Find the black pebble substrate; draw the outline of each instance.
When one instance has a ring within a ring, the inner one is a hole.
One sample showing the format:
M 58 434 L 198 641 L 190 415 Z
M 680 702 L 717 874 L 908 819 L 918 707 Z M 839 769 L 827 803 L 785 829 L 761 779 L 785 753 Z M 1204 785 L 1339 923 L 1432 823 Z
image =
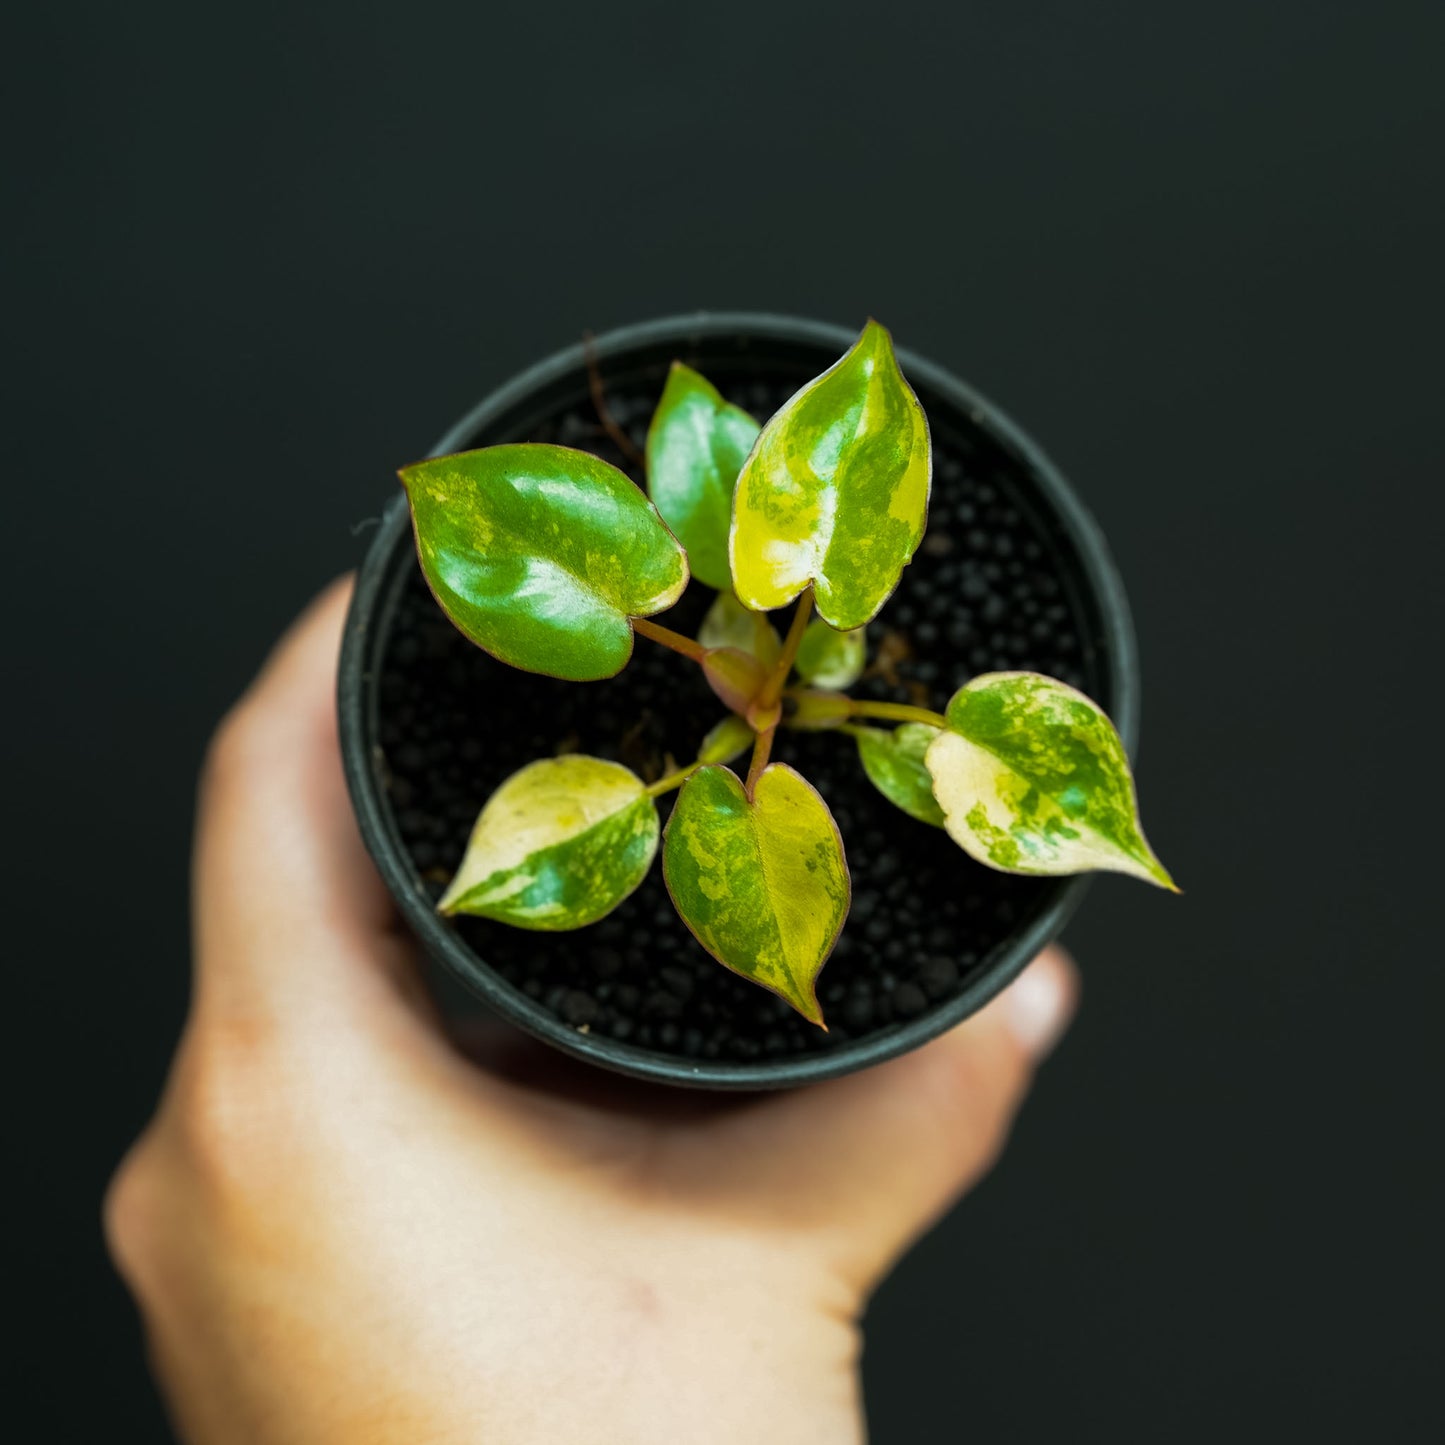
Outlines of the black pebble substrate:
M 662 1054 L 725 1061 L 776 1059 L 824 1050 L 916 1018 L 960 992 L 991 951 L 1042 904 L 1051 883 L 993 873 L 969 859 L 944 834 L 895 809 L 866 781 L 851 738 L 780 731 L 773 758 L 796 766 L 828 802 L 844 840 L 854 890 L 850 915 L 817 984 L 829 1032 L 810 1026 L 778 998 L 733 974 L 707 955 L 679 919 L 657 862 L 638 891 L 603 921 L 568 933 L 531 932 L 466 917 L 454 924 L 480 959 L 568 1025 Z M 539 757 L 575 751 L 620 761 L 651 781 L 673 760 L 683 764 L 724 711 L 692 663 L 643 639 L 617 679 L 577 685 L 508 669 L 466 641 L 441 614 L 417 567 L 405 587 L 386 642 L 380 676 L 380 736 L 388 794 L 401 835 L 434 898 L 459 864 L 481 805 L 505 777 Z M 984 436 L 942 432 L 934 425 L 934 486 L 928 533 L 896 592 L 869 629 L 869 658 L 898 654 L 893 681 L 873 674 L 850 690 L 857 696 L 943 708 L 955 688 L 977 673 L 1013 669 L 1041 671 L 1097 695 L 1096 656 L 1058 551 L 1029 508 L 1030 485 L 1015 461 Z M 530 437 L 591 450 L 639 479 L 583 402 Z M 623 392 L 607 397 L 614 418 L 641 447 L 656 396 Z M 728 398 L 764 419 L 788 398 L 792 386 L 769 382 L 727 387 Z M 697 583 L 661 621 L 692 635 L 714 593 Z M 659 800 L 664 824 L 674 799 Z

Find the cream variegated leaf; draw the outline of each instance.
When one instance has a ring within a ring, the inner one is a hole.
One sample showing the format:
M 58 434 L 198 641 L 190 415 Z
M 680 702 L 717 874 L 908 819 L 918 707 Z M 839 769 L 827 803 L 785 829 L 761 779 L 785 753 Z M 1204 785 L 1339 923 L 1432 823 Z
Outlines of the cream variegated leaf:
M 657 850 L 660 824 L 656 805 L 639 778 L 620 764 L 584 755 L 569 755 L 534 762 L 506 779 L 483 807 L 457 872 L 437 906 L 444 913 L 467 913 L 534 930 L 563 931 L 582 927 L 606 915 L 635 890 L 645 876 Z
M 1097 870 L 1122 872 L 1173 890 L 1174 884 L 1142 835 L 1129 763 L 1120 737 L 1103 711 L 1085 695 L 1056 680 L 1032 673 L 991 673 L 973 679 L 952 697 L 946 713 L 947 725 L 930 744 L 924 757 L 948 832 L 971 857 L 1003 872 L 1054 876 Z

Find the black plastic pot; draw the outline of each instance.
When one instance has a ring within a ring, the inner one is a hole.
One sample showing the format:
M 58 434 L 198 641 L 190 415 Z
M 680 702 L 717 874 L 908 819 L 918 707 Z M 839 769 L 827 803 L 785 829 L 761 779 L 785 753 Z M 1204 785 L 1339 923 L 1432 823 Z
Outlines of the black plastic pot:
M 716 1089 L 757 1089 L 798 1085 L 858 1070 L 913 1049 L 967 1017 L 1000 991 L 1065 924 L 1089 883 L 1085 877 L 1034 883 L 1026 915 L 967 972 L 956 992 L 919 1015 L 810 1054 L 747 1060 L 697 1058 L 655 1047 L 644 1048 L 571 1025 L 492 968 L 433 905 L 433 894 L 405 843 L 387 789 L 388 766 L 379 737 L 380 684 L 400 597 L 414 583 L 417 567 L 407 509 L 399 487 L 363 562 L 345 633 L 339 676 L 340 731 L 346 775 L 365 842 L 402 912 L 432 957 L 506 1020 L 572 1055 L 614 1071 L 671 1084 Z M 1099 531 L 1056 468 L 1018 427 L 970 387 L 919 357 L 901 350 L 900 363 L 926 409 L 937 446 L 949 440 L 986 459 L 1057 558 L 1059 585 L 1082 637 L 1093 696 L 1106 707 L 1132 752 L 1137 729 L 1138 673 L 1133 632 L 1122 586 Z M 622 328 L 597 339 L 592 352 L 609 391 L 659 394 L 669 364 L 680 356 L 728 392 L 730 385 L 761 378 L 793 388 L 820 372 L 850 346 L 854 334 L 834 326 L 770 315 L 700 313 Z M 578 345 L 543 361 L 490 395 L 440 439 L 434 455 L 525 438 L 586 401 L 589 389 L 586 355 Z M 505 699 L 490 713 L 505 727 Z M 960 869 L 978 866 L 958 854 Z M 935 474 L 935 497 L 946 482 Z

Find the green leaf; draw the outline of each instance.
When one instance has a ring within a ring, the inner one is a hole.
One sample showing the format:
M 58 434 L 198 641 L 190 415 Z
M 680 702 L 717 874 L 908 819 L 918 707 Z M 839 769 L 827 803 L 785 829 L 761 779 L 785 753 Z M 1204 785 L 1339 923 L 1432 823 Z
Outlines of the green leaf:
M 797 772 L 784 764 L 772 764 L 760 773 L 751 802 L 736 774 L 723 767 L 704 767 L 684 784 L 666 829 L 663 850 L 664 877 L 680 915 L 707 951 L 730 969 L 778 994 L 810 1021 L 823 1026 L 815 989 L 816 978 L 834 945 L 850 904 L 850 881 L 840 836 L 824 800 Z
M 902 810 L 922 822 L 940 827 L 945 825 L 944 813 L 934 795 L 933 780 L 923 758 L 940 730 L 927 724 L 908 723 L 890 731 L 866 727 L 850 728 L 857 743 L 860 759 L 867 775 L 880 792 Z
M 614 676 L 626 663 L 634 646 L 630 619 L 663 611 L 680 597 L 689 579 L 686 557 L 652 505 L 623 473 L 587 453 L 555 445 L 524 444 L 499 446 L 421 462 L 400 472 L 411 506 L 422 569 L 443 610 L 466 636 L 490 653 L 518 668 L 575 681 Z
M 926 762 L 949 834 L 974 858 L 1004 872 L 1050 875 L 1099 870 L 1123 872 L 1174 890 L 1172 880 L 1145 840 L 1140 827 L 1131 772 L 1122 741 L 1103 711 L 1083 694 L 1056 680 L 1030 673 L 1013 672 L 980 675 L 955 694 L 946 709 L 947 726 L 928 747 Z
M 818 614 L 842 632 L 869 622 L 896 586 L 924 533 L 931 479 L 931 451 L 927 423 L 920 405 L 898 368 L 888 331 L 871 320 L 852 349 L 834 366 L 803 388 L 765 425 L 739 475 L 729 546 L 735 592 L 746 607 L 765 612 L 785 605 L 813 583 Z
M 443 913 L 466 913 L 533 930 L 562 931 L 583 927 L 606 915 L 634 891 L 646 875 L 658 847 L 659 827 L 658 809 L 639 778 L 623 766 L 582 754 L 536 761 L 509 777 L 488 800 L 476 823 L 459 870 L 437 906 Z
M 756 657 L 767 668 L 771 668 L 781 652 L 781 639 L 765 614 L 747 610 L 729 590 L 718 593 L 702 621 L 697 640 L 708 649 L 735 647 Z
M 842 633 L 820 619 L 816 619 L 806 628 L 795 662 L 796 671 L 808 683 L 824 689 L 843 689 L 852 685 L 863 673 L 866 660 L 866 627 Z
M 738 473 L 760 430 L 757 422 L 744 411 L 727 403 L 706 379 L 680 362 L 674 362 L 647 436 L 646 463 L 649 492 L 660 513 L 687 550 L 692 573 L 706 584 L 723 590 L 731 586 L 727 541 L 734 488 Z
M 732 761 L 753 746 L 755 739 L 754 731 L 742 718 L 730 713 L 711 729 L 705 737 L 699 750 L 698 757 L 703 764 L 724 764 Z

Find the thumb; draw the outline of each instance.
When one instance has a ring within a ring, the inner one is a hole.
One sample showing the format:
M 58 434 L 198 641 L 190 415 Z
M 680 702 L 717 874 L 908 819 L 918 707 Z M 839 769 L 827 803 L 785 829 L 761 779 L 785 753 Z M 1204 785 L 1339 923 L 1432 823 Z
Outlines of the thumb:
M 832 1196 L 833 1206 L 824 1212 L 838 1261 L 852 1283 L 866 1291 L 892 1264 L 898 1255 L 989 1169 L 998 1156 L 1036 1068 L 1062 1035 L 1077 1008 L 1079 974 L 1063 949 L 1051 945 L 1005 991 L 973 1017 L 920 1050 L 886 1064 L 791 1096 L 772 1110 L 769 1155 L 788 1160 L 794 1188 L 802 1184 L 814 1198 Z

